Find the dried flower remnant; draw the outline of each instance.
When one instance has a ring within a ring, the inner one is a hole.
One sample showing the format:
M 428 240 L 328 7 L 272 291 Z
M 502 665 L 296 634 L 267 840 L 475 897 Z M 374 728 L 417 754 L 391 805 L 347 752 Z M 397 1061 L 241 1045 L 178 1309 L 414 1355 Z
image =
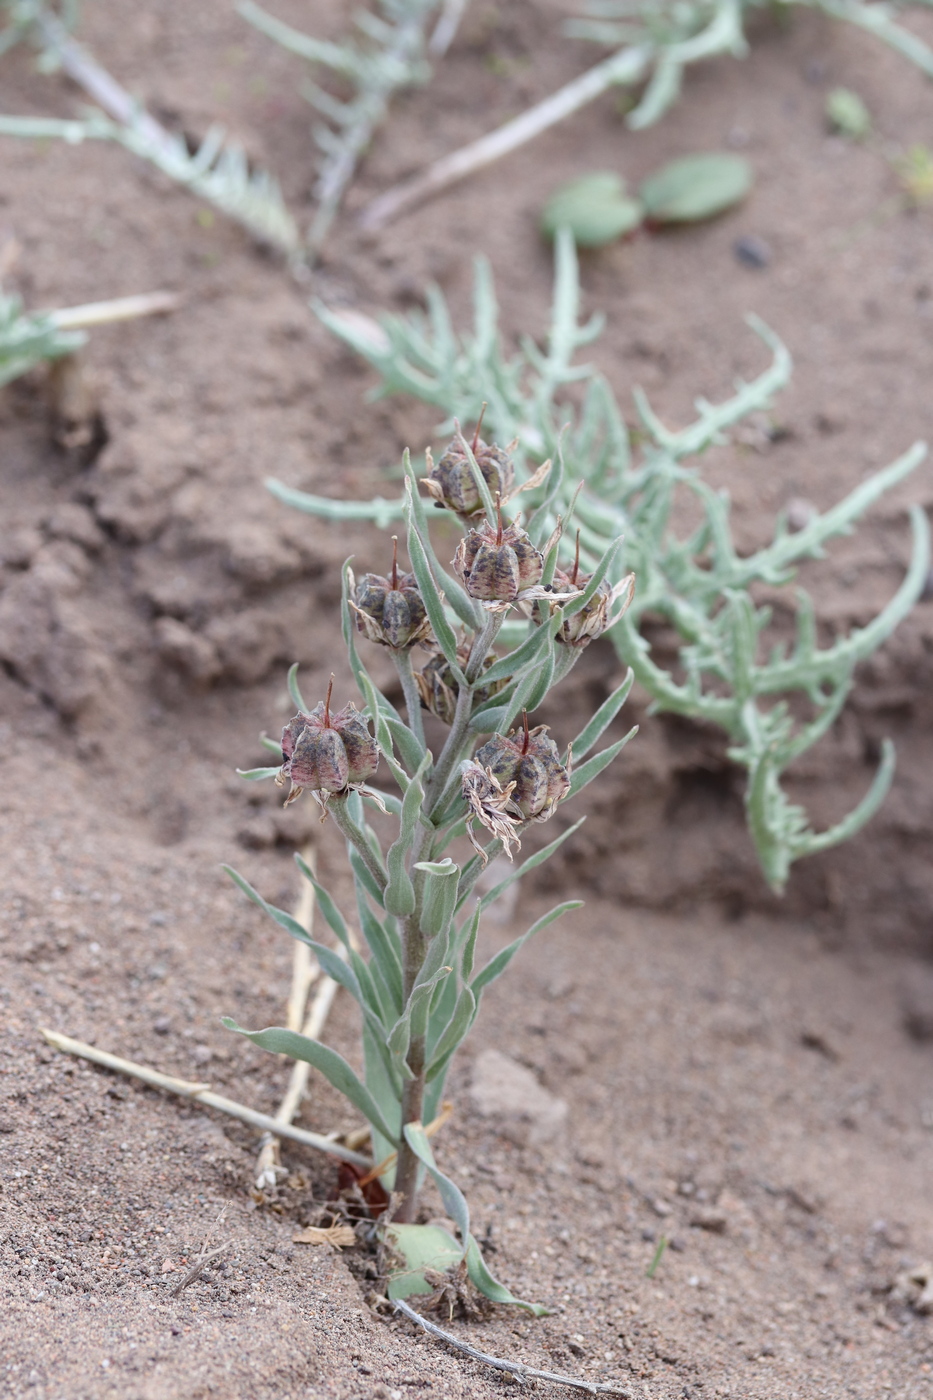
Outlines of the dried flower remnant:
M 484 505 L 462 437 L 458 432 L 435 467 L 429 449 L 426 454 L 429 471 L 423 482 L 438 509 L 450 509 L 466 524 L 484 511 Z M 493 497 L 507 498 L 514 482 L 514 468 L 511 456 L 514 443 L 506 450 L 484 442 L 479 436 L 482 414 L 475 430 L 470 452 Z
M 564 645 L 582 648 L 620 620 L 634 597 L 635 575 L 630 573 L 613 586 L 606 581 L 601 582 L 588 602 L 578 611 L 564 621 L 556 635 L 557 642 Z M 569 573 L 559 568 L 555 570 L 553 584 L 543 586 L 545 592 L 553 594 L 549 599 L 539 599 L 534 603 L 532 617 L 539 625 L 545 623 L 569 593 L 585 591 L 593 577 L 579 572 L 580 535 L 578 530 L 573 568 Z
M 285 760 L 274 780 L 279 787 L 288 779 L 291 785 L 285 804 L 289 805 L 307 788 L 312 789 L 321 806 L 325 808 L 329 795 L 345 793 L 349 788 L 359 788 L 377 771 L 380 751 L 362 715 L 351 702 L 335 714 L 331 713 L 330 704 L 333 682 L 332 676 L 326 699 L 308 713 L 300 712 L 283 728 L 282 749 Z
M 503 790 L 510 793 L 507 809 L 521 820 L 543 822 L 551 817 L 557 805 L 567 794 L 570 788 L 570 768 L 562 763 L 556 744 L 547 737 L 547 726 L 540 725 L 529 731 L 527 715 L 523 713 L 523 727 L 513 731 L 507 736 L 496 734 L 475 753 L 475 762 L 497 780 Z
M 521 845 L 518 835 L 518 821 L 508 812 L 515 783 L 509 783 L 504 789 L 494 773 L 474 760 L 467 760 L 461 764 L 461 791 L 470 813 L 467 825 L 467 833 L 474 848 L 479 854 L 485 867 L 488 858 L 474 831 L 474 822 L 477 821 L 502 843 L 503 852 L 510 861 L 512 843 L 519 849 Z
M 407 650 L 418 644 L 427 642 L 431 635 L 430 624 L 414 574 L 399 572 L 397 561 L 397 537 L 393 535 L 393 560 L 391 574 L 387 577 L 367 572 L 357 584 L 352 572 L 348 570 L 350 589 L 349 601 L 355 615 L 357 629 L 371 641 L 395 650 Z
M 431 658 L 420 672 L 415 672 L 415 680 L 423 708 L 432 713 L 448 725 L 453 725 L 459 693 L 459 687 L 451 669 L 450 662 L 439 652 Z M 479 706 L 508 685 L 508 679 L 503 679 L 486 686 L 481 685 L 483 671 L 487 670 L 495 663 L 496 657 L 490 653 L 483 661 L 479 679 L 480 684 L 473 691 L 473 706 Z M 470 654 L 470 646 L 466 645 L 458 648 L 457 659 L 462 671 L 466 667 Z

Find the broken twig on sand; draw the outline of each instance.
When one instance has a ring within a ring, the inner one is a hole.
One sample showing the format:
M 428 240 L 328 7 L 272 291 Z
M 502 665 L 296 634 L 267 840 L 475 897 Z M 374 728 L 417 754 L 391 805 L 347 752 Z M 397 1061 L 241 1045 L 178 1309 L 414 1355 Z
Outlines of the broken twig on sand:
M 524 1364 L 495 1357 L 476 1349 L 422 1316 L 402 1300 L 396 1299 L 391 1301 L 394 1308 L 433 1336 L 445 1342 L 469 1357 L 493 1368 L 510 1374 L 520 1382 L 533 1379 L 546 1381 L 581 1391 L 591 1395 L 610 1395 L 630 1400 L 632 1393 L 631 1389 L 612 1383 L 597 1383 L 566 1375 L 538 1369 Z
M 198 1102 L 258 1128 L 317 1149 L 366 1169 L 374 1165 L 371 1158 L 344 1146 L 334 1139 L 297 1128 L 212 1092 L 209 1085 L 183 1080 L 117 1056 L 49 1029 L 40 1028 L 40 1033 L 50 1045 L 62 1052 L 80 1057 L 130 1077 L 137 1078 L 150 1085 Z

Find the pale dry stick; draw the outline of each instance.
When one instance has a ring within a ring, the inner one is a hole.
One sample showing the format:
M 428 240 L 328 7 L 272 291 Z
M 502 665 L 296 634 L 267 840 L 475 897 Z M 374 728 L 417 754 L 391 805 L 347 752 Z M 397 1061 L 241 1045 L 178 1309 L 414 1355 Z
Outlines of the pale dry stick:
M 588 1382 L 579 1378 L 543 1370 L 492 1356 L 475 1348 L 423 1317 L 401 1299 L 394 1299 L 393 1307 L 433 1336 L 443 1341 L 469 1357 L 493 1368 L 508 1373 L 521 1383 L 527 1380 L 542 1380 L 585 1392 L 591 1395 L 611 1395 L 620 1397 L 624 1400 L 631 1400 L 632 1390 L 612 1383 Z
M 294 949 L 292 979 L 286 1014 L 286 1025 L 289 1030 L 300 1030 L 304 1018 L 308 995 L 314 982 L 320 974 L 321 969 L 308 944 L 296 940 Z M 301 894 L 294 912 L 294 918 L 308 934 L 312 933 L 315 902 L 314 888 L 308 881 L 302 880 Z M 313 871 L 313 850 L 308 846 L 303 853 L 303 857 Z
M 288 1006 L 288 1028 L 301 1031 L 308 1038 L 319 1039 L 339 985 L 329 976 L 323 977 L 302 1026 L 307 993 L 322 971 L 317 963 L 311 964 L 311 951 L 305 943 L 297 942 L 295 952 L 292 988 Z M 291 1124 L 306 1091 L 311 1066 L 306 1061 L 295 1061 L 292 1068 L 287 1089 L 275 1118 L 276 1123 Z M 279 1138 L 270 1132 L 263 1135 L 257 1160 L 255 1182 L 258 1189 L 275 1186 L 278 1175 L 282 1172 Z M 315 904 L 313 886 L 306 880 L 294 916 L 310 935 L 312 929 Z M 348 955 L 342 945 L 334 951 L 344 962 Z M 313 851 L 306 850 L 304 858 L 313 870 Z M 351 941 L 356 947 L 356 940 L 351 936 Z
M 598 64 L 537 105 L 487 135 L 430 165 L 424 172 L 398 184 L 365 206 L 358 219 L 364 229 L 378 229 L 412 206 L 508 154 L 581 108 L 614 85 L 638 82 L 645 74 L 654 54 L 653 46 L 643 45 L 624 49 Z
M 54 309 L 44 313 L 57 329 L 70 330 L 129 320 L 156 314 L 164 314 L 176 309 L 181 303 L 181 297 L 172 292 L 160 291 L 135 295 L 65 308 Z
M 64 1053 L 71 1054 L 182 1097 L 195 1101 L 262 1130 L 317 1149 L 367 1170 L 374 1165 L 371 1158 L 343 1145 L 332 1138 L 297 1128 L 212 1092 L 209 1085 L 183 1080 L 117 1056 L 49 1029 L 39 1028 L 42 1035 L 49 1044 Z
M 428 44 L 428 51 L 432 58 L 439 58 L 445 56 L 455 37 L 467 7 L 469 0 L 444 0 L 441 12 Z

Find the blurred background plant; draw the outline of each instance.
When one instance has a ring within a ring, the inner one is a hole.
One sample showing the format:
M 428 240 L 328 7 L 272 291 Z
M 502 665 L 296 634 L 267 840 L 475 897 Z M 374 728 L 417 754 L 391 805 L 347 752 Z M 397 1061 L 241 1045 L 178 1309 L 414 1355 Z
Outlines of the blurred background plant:
M 702 455 L 744 419 L 765 410 L 791 375 L 791 357 L 776 336 L 755 318 L 749 322 L 773 354 L 770 366 L 719 406 L 698 400 L 696 421 L 677 432 L 665 428 L 641 391 L 634 391 L 639 427 L 630 432 L 607 380 L 574 357 L 600 332 L 601 318 L 580 324 L 577 258 L 571 234 L 565 229 L 557 232 L 554 304 L 544 350 L 526 335 L 517 355 L 502 352 L 495 293 L 488 264 L 477 260 L 472 331 L 457 334 L 440 290 L 429 290 L 427 312 L 384 317 L 378 323 L 317 307 L 321 321 L 372 365 L 379 377 L 377 395 L 409 394 L 443 414 L 438 433 L 478 416 L 485 402 L 487 430 L 503 443 L 515 439 L 518 477 L 529 476 L 537 459 L 554 455 L 562 468 L 547 488 L 529 492 L 530 509 L 553 520 L 574 510 L 580 522 L 581 558 L 591 568 L 612 537 L 624 538 L 609 575 L 615 581 L 631 570 L 637 577 L 636 601 L 609 633 L 619 655 L 648 693 L 655 708 L 710 722 L 726 732 L 730 757 L 747 771 L 745 802 L 748 826 L 766 879 L 780 892 L 795 860 L 838 844 L 858 831 L 881 804 L 894 773 L 893 747 L 885 742 L 875 778 L 864 798 L 850 814 L 826 831 L 814 832 L 804 810 L 789 799 L 782 781 L 787 768 L 831 728 L 846 701 L 857 664 L 877 649 L 919 598 L 929 567 L 929 525 L 919 506 L 911 511 L 914 553 L 904 581 L 886 606 L 869 624 L 820 647 L 813 601 L 801 586 L 786 601 L 800 564 L 822 556 L 829 541 L 849 532 L 867 509 L 923 461 L 926 449 L 919 443 L 823 514 L 814 510 L 802 524 L 779 514 L 772 542 L 743 557 L 732 540 L 728 497 L 703 478 Z M 288 505 L 331 519 L 370 518 L 383 524 L 402 515 L 404 500 L 343 503 L 293 490 L 273 480 L 267 484 Z M 677 663 L 671 671 L 659 664 L 644 630 L 650 620 L 664 620 L 677 636 Z M 773 634 L 773 601 L 796 613 L 796 637 L 792 643 Z M 674 509 L 689 500 L 700 523 L 685 535 L 674 531 Z
M 566 35 L 614 48 L 615 52 L 547 98 L 495 130 L 439 160 L 384 192 L 362 210 L 362 226 L 376 229 L 423 200 L 515 150 L 613 87 L 641 88 L 625 117 L 630 129 L 640 130 L 658 121 L 680 97 L 686 71 L 692 64 L 721 55 L 743 58 L 750 49 L 744 24 L 753 11 L 769 10 L 778 15 L 788 14 L 793 6 L 805 6 L 863 28 L 907 57 L 929 76 L 933 77 L 933 50 L 893 19 L 897 7 L 858 0 L 716 0 L 587 0 L 581 16 L 566 23 Z
M 190 154 L 184 135 L 172 133 L 155 120 L 86 49 L 76 42 L 70 32 L 79 16 L 76 0 L 65 0 L 60 11 L 44 0 L 0 0 L 0 14 L 7 15 L 7 24 L 0 32 L 0 55 L 22 41 L 37 47 L 39 71 L 50 74 L 61 70 L 93 99 L 98 108 L 84 110 L 79 118 L 68 120 L 46 117 L 0 116 L 0 134 L 30 139 L 59 139 L 76 146 L 89 139 L 117 142 L 242 225 L 259 242 L 295 258 L 300 248 L 300 234 L 275 179 L 264 170 L 253 171 L 241 146 L 227 140 L 221 127 L 211 127 L 197 151 Z

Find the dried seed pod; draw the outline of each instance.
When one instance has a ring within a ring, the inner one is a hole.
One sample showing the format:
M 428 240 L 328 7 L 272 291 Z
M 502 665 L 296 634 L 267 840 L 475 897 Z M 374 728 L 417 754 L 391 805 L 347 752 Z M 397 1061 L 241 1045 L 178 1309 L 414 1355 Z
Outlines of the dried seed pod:
M 428 453 L 429 473 L 423 481 L 437 508 L 452 510 L 465 522 L 484 512 L 483 502 L 472 471 L 462 438 L 458 435 L 451 442 L 438 463 L 434 465 Z M 486 443 L 479 437 L 480 419 L 470 448 L 481 475 L 489 487 L 493 500 L 498 496 L 504 499 L 510 493 L 514 480 L 514 465 L 509 451 Z
M 543 574 L 544 556 L 533 544 L 529 536 L 515 524 L 502 526 L 501 511 L 497 527 L 486 523 L 479 530 L 471 529 L 457 549 L 452 565 L 468 593 L 477 600 L 507 605 L 519 599 L 522 594 L 538 585 Z
M 334 715 L 329 709 L 333 681 L 332 677 L 326 698 L 309 713 L 300 712 L 283 728 L 282 749 L 285 760 L 275 780 L 280 787 L 288 779 L 291 785 L 285 806 L 295 800 L 306 787 L 312 789 L 323 806 L 330 794 L 345 792 L 350 787 L 358 787 L 376 772 L 379 760 L 378 747 L 362 714 L 350 703 Z
M 620 619 L 630 604 L 634 591 L 634 575 L 630 574 L 613 586 L 604 580 L 586 605 L 564 621 L 556 635 L 556 641 L 565 645 L 582 648 Z M 579 573 L 580 536 L 578 531 L 574 564 L 570 573 L 560 569 L 555 570 L 553 584 L 542 586 L 542 594 L 572 594 L 586 589 L 592 576 Z M 560 603 L 542 596 L 533 604 L 532 619 L 540 625 L 547 621 Z
M 393 561 L 391 574 L 387 577 L 367 572 L 358 584 L 349 570 L 350 592 L 349 603 L 355 614 L 356 626 L 369 640 L 396 650 L 406 650 L 427 640 L 431 633 L 430 624 L 415 576 L 410 573 L 400 573 L 397 564 L 397 537 L 393 536 Z
M 448 725 L 453 724 L 459 692 L 459 688 L 446 657 L 439 653 L 432 657 L 420 672 L 415 672 L 415 679 L 423 708 L 434 714 Z M 510 682 L 504 679 L 474 691 L 474 707 L 478 706 L 500 691 Z M 469 645 L 458 648 L 457 658 L 462 671 L 469 659 Z M 496 658 L 490 654 L 484 661 L 482 670 L 488 670 L 495 662 Z
M 495 735 L 475 753 L 475 761 L 496 778 L 503 789 L 508 788 L 510 795 L 507 809 L 524 821 L 545 821 L 552 815 L 556 806 L 566 795 L 570 787 L 570 771 L 561 761 L 556 744 L 547 737 L 547 726 L 538 726 L 529 731 L 526 717 L 523 713 L 523 728 L 512 731 L 508 736 Z

